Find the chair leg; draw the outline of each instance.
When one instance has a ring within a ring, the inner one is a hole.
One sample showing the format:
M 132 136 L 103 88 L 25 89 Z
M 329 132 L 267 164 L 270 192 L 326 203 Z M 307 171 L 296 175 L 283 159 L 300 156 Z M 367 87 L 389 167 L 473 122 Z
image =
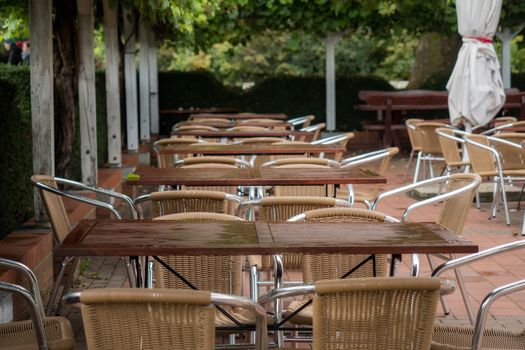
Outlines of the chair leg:
M 476 207 L 477 209 L 481 209 L 480 200 L 479 190 L 477 189 L 476 188 L 475 197 Z
M 434 178 L 433 165 L 432 160 L 428 160 L 428 164 L 429 174 L 430 177 L 428 178 Z
M 459 268 L 455 268 L 454 271 L 458 285 L 458 287 L 461 293 L 467 312 L 471 325 L 474 325 L 475 321 L 475 318 L 469 302 L 467 293 L 463 278 L 461 272 Z
M 413 154 L 414 156 L 415 151 L 413 148 L 410 153 L 409 160 L 408 159 L 407 169 L 404 176 L 403 181 L 403 183 L 406 183 L 410 169 L 411 164 L 413 159 Z
M 419 174 L 421 163 L 422 152 L 420 150 L 418 153 L 414 175 L 413 183 L 417 183 L 417 181 Z
M 500 187 L 501 195 L 503 203 L 505 214 L 505 218 L 507 226 L 511 225 L 510 224 L 510 221 L 508 205 L 505 188 L 504 187 L 504 178 L 502 177 L 501 176 L 499 180 L 500 182 Z
M 445 315 L 449 315 L 450 313 L 450 309 L 443 295 L 440 295 L 440 301 Z M 426 255 L 431 271 L 435 270 L 433 269 L 435 268 L 430 255 L 428 254 Z
M 56 315 L 60 315 L 61 313 L 62 308 L 63 304 L 62 300 L 64 296 L 69 290 L 72 284 L 73 284 L 75 272 L 79 261 L 79 257 L 75 257 L 72 261 L 72 265 L 71 272 L 68 276 L 58 300 L 58 304 L 57 308 Z
M 65 270 L 67 266 L 73 259 L 74 258 L 66 257 L 62 260 L 60 269 L 55 281 L 54 284 L 52 291 L 47 304 L 46 307 L 45 312 L 46 316 L 50 316 L 53 311 L 54 308 L 57 301 L 58 291 L 60 287 L 60 284 L 62 280 L 65 273 Z M 71 273 L 74 273 L 74 269 L 73 272 Z
M 496 212 L 498 203 L 499 193 L 499 183 L 495 180 L 493 184 L 493 199 L 490 210 L 489 211 L 489 219 L 497 217 L 496 216 Z

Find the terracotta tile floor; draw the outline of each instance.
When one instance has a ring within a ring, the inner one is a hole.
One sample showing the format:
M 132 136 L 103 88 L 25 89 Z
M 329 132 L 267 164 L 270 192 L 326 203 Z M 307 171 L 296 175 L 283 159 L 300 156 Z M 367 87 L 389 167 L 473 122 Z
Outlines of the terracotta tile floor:
M 505 254 L 473 264 L 462 271 L 469 293 L 469 298 L 473 309 L 477 310 L 479 304 L 487 292 L 499 285 L 507 283 L 520 278 L 525 278 L 525 252 L 523 250 Z M 505 243 L 523 239 L 519 233 L 521 228 L 523 213 L 515 210 L 517 203 L 511 203 L 511 226 L 506 226 L 502 212 L 494 219 L 488 221 L 488 210 L 491 203 L 482 203 L 482 207 L 479 211 L 473 205 L 469 213 L 463 234 L 467 238 L 478 244 L 481 250 Z M 102 287 L 119 287 L 127 285 L 124 265 L 121 259 L 108 258 L 104 259 L 91 258 L 86 273 L 77 285 L 78 289 Z M 509 297 L 504 297 L 493 304 L 489 321 L 489 326 L 513 329 L 525 329 L 525 291 Z M 441 306 L 437 309 L 437 322 L 450 322 L 456 324 L 468 324 L 467 314 L 459 292 L 455 293 L 446 297 L 447 302 L 451 309 L 450 315 L 444 315 Z M 388 184 L 383 186 L 383 190 L 399 187 L 402 183 L 407 163 L 407 158 L 400 158 L 393 162 L 392 167 L 387 176 Z M 415 200 L 407 196 L 401 196 L 385 200 L 378 209 L 399 218 L 404 208 Z M 85 349 L 85 344 L 79 311 L 71 308 L 66 308 L 64 312 L 74 325 L 78 341 L 78 349 Z M 415 221 L 433 221 L 437 218 L 438 206 L 433 206 L 416 211 L 411 218 Z M 422 275 L 429 275 L 430 269 L 427 260 L 422 256 Z M 399 275 L 408 275 L 408 266 L 406 259 L 399 268 Z

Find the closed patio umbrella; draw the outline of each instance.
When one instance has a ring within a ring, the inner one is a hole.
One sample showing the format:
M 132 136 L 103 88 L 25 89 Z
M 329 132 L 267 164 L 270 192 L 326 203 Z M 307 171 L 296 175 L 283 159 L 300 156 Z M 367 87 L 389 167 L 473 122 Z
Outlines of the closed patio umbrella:
M 463 44 L 459 52 L 455 67 L 447 84 L 449 112 L 452 124 L 456 125 L 460 123 L 462 119 L 467 131 L 473 126 L 485 126 L 499 112 L 505 101 L 505 97 L 498 59 L 492 43 L 492 39 L 497 28 L 501 10 L 502 0 L 457 0 L 456 5 L 458 24 L 458 30 L 463 39 Z

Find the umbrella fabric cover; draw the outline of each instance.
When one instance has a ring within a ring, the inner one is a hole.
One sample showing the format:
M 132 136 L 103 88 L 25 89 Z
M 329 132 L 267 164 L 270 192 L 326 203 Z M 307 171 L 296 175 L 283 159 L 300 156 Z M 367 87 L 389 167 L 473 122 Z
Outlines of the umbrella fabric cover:
M 492 43 L 492 39 L 496 30 L 500 15 L 502 0 L 457 0 L 456 4 L 458 23 L 458 30 L 463 38 L 463 44 L 459 52 L 457 61 L 452 74 L 447 84 L 449 112 L 452 124 L 458 125 L 463 117 L 469 126 L 486 125 L 498 113 L 505 101 L 505 97 L 498 59 Z

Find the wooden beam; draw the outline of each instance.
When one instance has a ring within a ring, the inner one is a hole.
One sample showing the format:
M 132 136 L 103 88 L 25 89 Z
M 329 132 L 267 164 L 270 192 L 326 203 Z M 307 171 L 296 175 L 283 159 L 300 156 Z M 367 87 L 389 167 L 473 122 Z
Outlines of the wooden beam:
M 138 152 L 139 140 L 138 113 L 137 90 L 137 82 L 135 58 L 135 31 L 133 17 L 131 11 L 123 9 L 125 44 L 124 63 L 125 88 L 126 100 L 126 130 L 127 150 L 133 152 Z
M 159 134 L 159 114 L 158 91 L 158 76 L 157 53 L 157 45 L 158 45 L 155 33 L 150 26 L 148 29 L 149 37 L 149 70 L 150 114 L 151 119 L 150 121 L 151 133 L 157 135 Z
M 52 0 L 29 0 L 29 21 L 32 52 L 30 63 L 32 136 L 33 174 L 54 175 L 54 127 L 53 62 Z M 36 221 L 41 222 L 46 220 L 46 212 L 42 201 L 37 191 L 35 191 L 34 204 Z
M 95 79 L 95 70 L 93 46 L 93 31 L 94 29 L 93 4 L 92 0 L 77 0 L 78 22 L 79 50 L 79 111 L 81 146 L 81 160 L 82 182 L 87 184 L 96 185 L 97 179 L 97 139 L 96 116 Z
M 139 24 L 140 50 L 139 75 L 140 124 L 140 142 L 149 142 L 150 138 L 150 119 L 149 74 L 149 39 L 148 30 L 146 25 L 141 18 Z
M 121 166 L 121 125 L 120 118 L 121 114 L 120 107 L 119 70 L 118 29 L 117 15 L 118 1 L 114 2 L 113 6 L 110 6 L 110 0 L 103 0 L 104 14 L 104 32 L 106 60 L 106 72 L 105 76 L 106 84 L 107 129 L 108 145 L 108 163 L 113 166 Z

